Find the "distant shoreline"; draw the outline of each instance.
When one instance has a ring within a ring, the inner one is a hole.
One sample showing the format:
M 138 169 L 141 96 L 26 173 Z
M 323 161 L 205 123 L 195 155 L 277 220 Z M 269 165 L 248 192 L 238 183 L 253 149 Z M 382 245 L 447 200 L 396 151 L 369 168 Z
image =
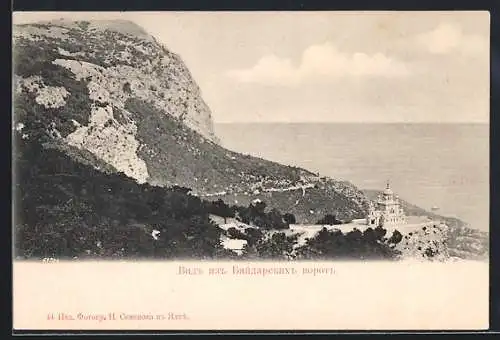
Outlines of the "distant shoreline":
M 384 123 L 313 123 L 241 122 L 239 123 L 215 123 L 214 131 L 219 137 L 223 146 L 239 152 L 290 165 L 300 167 L 321 175 L 350 182 L 363 191 L 377 191 L 389 177 L 398 189 L 399 196 L 431 213 L 431 206 L 439 206 L 437 213 L 448 218 L 460 219 L 470 225 L 483 226 L 478 229 L 489 230 L 487 216 L 486 202 L 488 181 L 487 174 L 489 148 L 488 144 L 489 124 L 481 123 L 430 123 L 402 123 L 398 122 Z M 470 200 L 476 201 L 475 207 L 470 207 Z M 417 163 L 410 159 L 421 159 Z M 430 167 L 425 166 L 426 163 L 434 164 Z

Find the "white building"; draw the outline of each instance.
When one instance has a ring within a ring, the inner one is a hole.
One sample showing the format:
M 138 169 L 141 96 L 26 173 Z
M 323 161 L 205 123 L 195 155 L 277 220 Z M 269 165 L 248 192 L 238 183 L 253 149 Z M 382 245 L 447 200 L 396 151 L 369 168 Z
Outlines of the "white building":
M 243 255 L 243 250 L 247 242 L 246 240 L 238 239 L 230 239 L 226 237 L 222 237 L 221 239 L 223 247 L 226 249 L 232 250 L 233 251 L 239 255 Z
M 407 218 L 403 210 L 400 206 L 398 197 L 394 195 L 393 191 L 390 188 L 389 182 L 388 181 L 387 186 L 382 195 L 379 195 L 377 201 L 375 203 L 370 202 L 369 212 L 366 218 L 366 224 L 374 227 L 381 226 L 396 225 L 407 224 Z

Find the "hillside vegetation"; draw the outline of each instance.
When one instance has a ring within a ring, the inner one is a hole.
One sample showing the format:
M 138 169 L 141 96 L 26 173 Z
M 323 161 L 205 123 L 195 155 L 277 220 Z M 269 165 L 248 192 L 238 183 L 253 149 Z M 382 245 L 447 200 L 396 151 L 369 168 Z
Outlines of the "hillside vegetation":
M 267 213 L 263 204 L 230 207 L 222 203 L 206 201 L 189 194 L 189 189 L 180 187 L 165 188 L 137 182 L 121 173 L 108 173 L 96 169 L 88 164 L 76 161 L 57 148 L 47 147 L 49 138 L 41 135 L 38 140 L 23 140 L 21 133 L 15 132 L 16 150 L 14 188 L 15 213 L 14 222 L 15 258 L 20 259 L 56 258 L 61 259 L 121 259 L 125 258 L 202 259 L 246 259 L 254 257 L 288 260 L 296 239 L 288 237 L 279 232 L 270 236 L 269 231 L 278 228 L 284 230 L 288 228 L 287 216 L 274 209 Z M 374 258 L 396 259 L 399 253 L 387 243 L 381 243 L 366 233 L 353 237 L 346 235 L 348 242 L 331 254 L 321 252 L 329 240 L 321 235 L 309 245 L 302 247 L 299 259 L 319 257 Z M 241 234 L 234 234 L 234 230 L 225 231 L 210 219 L 210 213 L 233 216 L 237 212 L 255 226 Z M 221 236 L 249 239 L 249 245 L 241 256 L 222 246 Z
M 281 232 L 270 234 L 271 229 L 285 230 L 292 219 L 297 223 L 315 223 L 329 214 L 342 222 L 365 216 L 368 201 L 366 194 L 348 182 L 318 176 L 304 169 L 233 152 L 220 146 L 214 133 L 211 112 L 201 96 L 201 91 L 181 59 L 138 26 L 126 21 L 58 21 L 13 26 L 14 105 L 13 120 L 16 218 L 15 225 L 17 255 L 23 258 L 50 256 L 67 257 L 193 257 L 197 258 L 234 257 L 235 253 L 222 247 L 220 238 L 226 234 L 208 216 L 222 207 L 247 216 L 263 234 L 258 237 L 251 235 L 254 247 L 249 246 L 245 254 L 289 258 L 288 250 L 297 241 Z M 294 256 L 364 256 L 397 257 L 398 251 L 389 243 L 390 236 L 376 237 L 369 231 L 360 235 L 356 232 L 344 240 L 337 234 L 322 233 L 301 252 L 294 251 Z M 476 246 L 476 235 L 455 230 L 454 241 L 467 238 L 464 248 L 456 247 L 458 254 L 467 254 Z M 342 244 L 338 251 L 324 251 L 325 244 Z M 255 207 L 255 199 L 266 203 L 264 212 Z M 162 235 L 157 239 L 151 235 L 156 229 Z
M 233 152 L 218 145 L 212 130 L 211 114 L 200 95 L 199 89 L 179 57 L 145 34 L 140 27 L 128 22 L 56 22 L 14 26 L 15 123 L 26 137 L 48 130 L 54 141 L 53 146 L 75 155 L 77 150 L 94 155 L 101 163 L 139 181 L 161 186 L 177 185 L 192 188 L 193 194 L 208 197 L 216 196 L 229 202 L 233 194 L 249 198 L 247 204 L 265 189 L 286 190 L 311 184 L 317 177 L 309 171 Z M 306 198 L 300 189 L 273 193 L 269 205 L 277 209 L 293 211 L 300 220 L 308 221 L 311 208 L 316 212 L 312 220 L 324 213 L 336 213 L 347 219 L 363 216 L 365 197 L 356 187 L 330 179 L 325 185 L 308 190 Z

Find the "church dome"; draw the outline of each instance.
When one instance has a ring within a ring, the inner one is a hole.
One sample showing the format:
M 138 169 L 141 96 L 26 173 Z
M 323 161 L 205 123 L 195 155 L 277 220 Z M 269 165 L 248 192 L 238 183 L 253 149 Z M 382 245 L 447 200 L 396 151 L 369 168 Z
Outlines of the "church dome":
M 393 191 L 390 189 L 390 185 L 388 181 L 387 184 L 386 188 L 383 192 L 384 196 L 391 196 L 393 195 Z

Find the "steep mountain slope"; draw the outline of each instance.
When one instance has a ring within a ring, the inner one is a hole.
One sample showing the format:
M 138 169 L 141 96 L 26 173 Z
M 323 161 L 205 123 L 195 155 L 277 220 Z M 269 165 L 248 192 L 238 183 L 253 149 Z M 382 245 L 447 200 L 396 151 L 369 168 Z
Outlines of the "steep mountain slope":
M 103 107 L 122 107 L 125 100 L 130 95 L 151 101 L 154 105 L 172 116 L 179 117 L 182 122 L 209 139 L 216 140 L 214 136 L 210 110 L 201 97 L 199 89 L 185 65 L 177 55 L 167 50 L 138 26 L 126 21 L 67 22 L 62 20 L 42 24 L 16 25 L 13 30 L 13 35 L 15 44 L 14 53 L 15 74 L 20 77 L 21 85 L 28 82 L 30 90 L 38 93 L 38 103 L 55 108 L 62 106 L 68 94 L 62 83 L 67 81 L 61 77 L 71 74 L 71 78 L 80 84 L 93 104 Z
M 232 152 L 219 146 L 213 132 L 210 110 L 201 97 L 199 89 L 180 58 L 158 43 L 138 26 L 129 22 L 117 21 L 74 22 L 57 21 L 48 23 L 14 26 L 15 124 L 25 138 L 34 138 L 38 134 L 50 134 L 50 139 L 44 143 L 53 147 L 92 154 L 103 163 L 143 183 L 166 186 L 174 184 L 191 188 L 194 194 L 230 200 L 230 195 L 242 196 L 244 201 L 265 190 L 273 190 L 273 199 L 268 206 L 292 211 L 302 218 L 316 220 L 324 213 L 334 213 L 346 219 L 362 216 L 364 212 L 365 197 L 358 189 L 346 183 L 330 180 L 322 184 L 322 188 L 314 187 L 316 176 L 308 171 Z M 304 197 L 305 186 L 310 197 Z
M 192 248 L 200 249 L 199 256 L 227 255 L 220 247 L 219 237 L 221 232 L 209 220 L 205 200 L 222 200 L 231 205 L 248 206 L 257 199 L 265 201 L 270 211 L 294 214 L 298 223 L 314 223 L 327 214 L 333 214 L 342 221 L 364 217 L 367 206 L 367 195 L 349 183 L 318 176 L 306 170 L 236 153 L 221 147 L 214 135 L 210 110 L 203 100 L 199 89 L 182 60 L 135 24 L 124 21 L 69 22 L 60 21 L 14 26 L 14 118 L 14 165 L 18 171 L 17 185 L 20 219 L 16 229 L 24 256 L 50 254 L 56 250 L 70 256 L 90 253 L 101 256 L 127 254 L 155 254 L 162 257 L 185 256 Z M 455 228 L 450 240 L 468 246 L 456 247 L 458 255 L 466 257 L 482 251 L 482 242 L 478 247 L 476 235 Z M 156 224 L 171 240 L 161 246 L 152 243 L 149 233 Z M 370 235 L 364 240 L 354 233 L 354 244 L 377 243 Z M 192 190 L 192 196 L 163 187 L 185 186 Z M 127 239 L 136 239 L 136 243 L 128 244 Z
M 226 228 L 217 224 L 217 218 L 212 214 L 222 210 L 222 204 L 209 202 L 189 194 L 185 188 L 173 187 L 167 188 L 140 183 L 122 173 L 109 172 L 95 169 L 88 161 L 80 162 L 88 156 L 84 154 L 76 161 L 64 151 L 42 145 L 38 141 L 22 138 L 22 133 L 14 131 L 16 149 L 15 158 L 16 170 L 14 178 L 14 255 L 17 260 L 46 258 L 69 259 L 153 259 L 242 259 L 257 258 L 288 259 L 297 237 L 286 237 L 284 233 L 291 230 L 283 222 L 283 216 L 275 210 L 266 215 L 261 206 L 233 207 L 259 225 L 244 230 L 249 247 L 242 252 L 232 251 L 229 240 L 243 236 L 234 228 Z M 388 243 L 369 233 L 362 234 L 354 232 L 341 237 L 336 235 L 316 239 L 312 244 L 301 248 L 310 258 L 355 258 L 398 259 L 399 253 Z M 341 247 L 328 254 L 322 254 L 320 250 L 339 239 L 344 241 Z M 277 230 L 268 229 L 279 226 L 283 229 Z
M 108 173 L 96 169 L 88 162 L 76 161 L 65 152 L 55 148 L 47 148 L 36 141 L 25 139 L 16 131 L 14 135 L 17 148 L 15 154 L 14 199 L 15 205 L 14 228 L 15 258 L 20 259 L 37 259 L 50 257 L 64 259 L 107 258 L 201 258 L 230 257 L 231 253 L 225 250 L 220 243 L 221 230 L 210 221 L 208 211 L 200 199 L 175 188 L 164 188 L 141 184 L 121 173 Z M 159 237 L 153 238 L 151 233 L 158 229 Z

